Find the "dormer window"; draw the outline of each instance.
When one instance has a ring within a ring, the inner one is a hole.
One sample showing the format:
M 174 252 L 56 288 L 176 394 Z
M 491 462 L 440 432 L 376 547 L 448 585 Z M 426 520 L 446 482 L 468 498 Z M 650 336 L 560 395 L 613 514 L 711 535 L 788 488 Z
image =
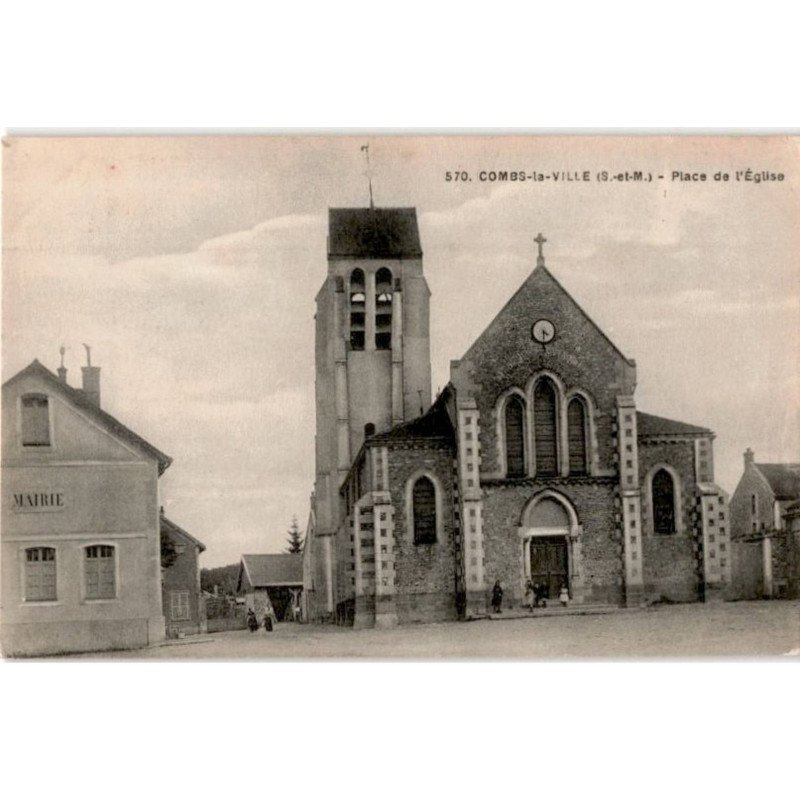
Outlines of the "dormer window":
M 49 406 L 48 396 L 41 394 L 26 394 L 21 397 L 21 426 L 22 446 L 27 447 L 47 447 L 51 445 Z

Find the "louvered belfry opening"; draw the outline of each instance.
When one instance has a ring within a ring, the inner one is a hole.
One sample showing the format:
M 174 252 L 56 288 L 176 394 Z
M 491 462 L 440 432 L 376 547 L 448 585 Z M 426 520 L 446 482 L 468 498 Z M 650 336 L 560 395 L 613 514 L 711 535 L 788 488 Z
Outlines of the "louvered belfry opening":
M 506 467 L 506 473 L 508 477 L 522 477 L 525 473 L 524 442 L 524 405 L 519 397 L 511 396 L 507 402 L 505 408 Z
M 583 402 L 577 398 L 573 398 L 569 403 L 567 412 L 568 424 L 569 470 L 571 475 L 587 475 L 586 415 L 586 410 Z
M 377 350 L 386 350 L 391 349 L 392 305 L 393 298 L 392 289 L 392 273 L 388 268 L 382 267 L 376 272 L 375 339 L 375 345 Z
M 436 542 L 436 516 L 435 489 L 431 480 L 423 476 L 414 483 L 413 494 L 414 540 L 414 544 L 431 544 Z
M 558 474 L 557 457 L 557 416 L 556 393 L 551 381 L 542 378 L 535 386 L 534 395 L 534 424 L 536 467 L 536 473 L 540 476 L 554 476 Z
M 349 297 L 350 305 L 350 345 L 352 350 L 363 350 L 365 346 L 365 320 L 366 306 L 365 279 L 363 270 L 356 268 L 351 272 Z
M 652 497 L 654 530 L 655 534 L 671 534 L 675 532 L 674 484 L 673 478 L 666 469 L 660 469 L 654 475 L 652 481 Z

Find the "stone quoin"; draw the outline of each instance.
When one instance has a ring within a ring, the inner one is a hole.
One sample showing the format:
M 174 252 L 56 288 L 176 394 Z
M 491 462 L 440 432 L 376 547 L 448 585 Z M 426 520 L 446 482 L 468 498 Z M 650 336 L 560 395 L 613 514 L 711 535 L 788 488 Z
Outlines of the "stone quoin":
M 538 234 L 536 267 L 460 360 L 451 362 L 449 383 L 431 404 L 429 297 L 415 208 L 367 208 L 330 209 L 327 275 L 316 299 L 316 477 L 303 557 L 303 585 L 308 619 L 360 626 L 381 626 L 487 615 L 495 580 L 503 586 L 503 607 L 523 607 L 535 583 L 537 598 L 577 605 L 634 606 L 653 601 L 700 601 L 722 597 L 731 578 L 726 494 L 714 483 L 712 430 L 639 412 L 635 399 L 637 367 L 600 330 L 545 265 L 544 236 Z

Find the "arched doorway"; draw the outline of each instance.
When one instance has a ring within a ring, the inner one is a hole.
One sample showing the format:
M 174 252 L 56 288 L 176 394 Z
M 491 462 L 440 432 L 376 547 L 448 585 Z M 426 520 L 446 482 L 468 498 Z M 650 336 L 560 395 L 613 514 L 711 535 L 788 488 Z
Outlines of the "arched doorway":
M 576 512 L 567 498 L 555 492 L 548 490 L 532 498 L 523 511 L 519 532 L 522 546 L 522 572 L 523 586 L 529 581 L 542 587 L 544 596 L 554 599 L 558 597 L 562 587 L 566 587 L 573 600 L 582 601 L 582 585 L 580 573 L 580 539 L 581 527 L 578 523 Z

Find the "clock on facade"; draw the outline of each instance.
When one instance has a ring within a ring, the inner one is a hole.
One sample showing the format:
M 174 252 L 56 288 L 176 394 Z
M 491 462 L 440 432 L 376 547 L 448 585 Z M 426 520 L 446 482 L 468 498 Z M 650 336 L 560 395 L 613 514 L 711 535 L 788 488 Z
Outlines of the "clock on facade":
M 544 319 L 539 319 L 532 325 L 531 333 L 533 340 L 543 345 L 549 343 L 554 339 L 555 333 L 555 326 L 550 320 Z

